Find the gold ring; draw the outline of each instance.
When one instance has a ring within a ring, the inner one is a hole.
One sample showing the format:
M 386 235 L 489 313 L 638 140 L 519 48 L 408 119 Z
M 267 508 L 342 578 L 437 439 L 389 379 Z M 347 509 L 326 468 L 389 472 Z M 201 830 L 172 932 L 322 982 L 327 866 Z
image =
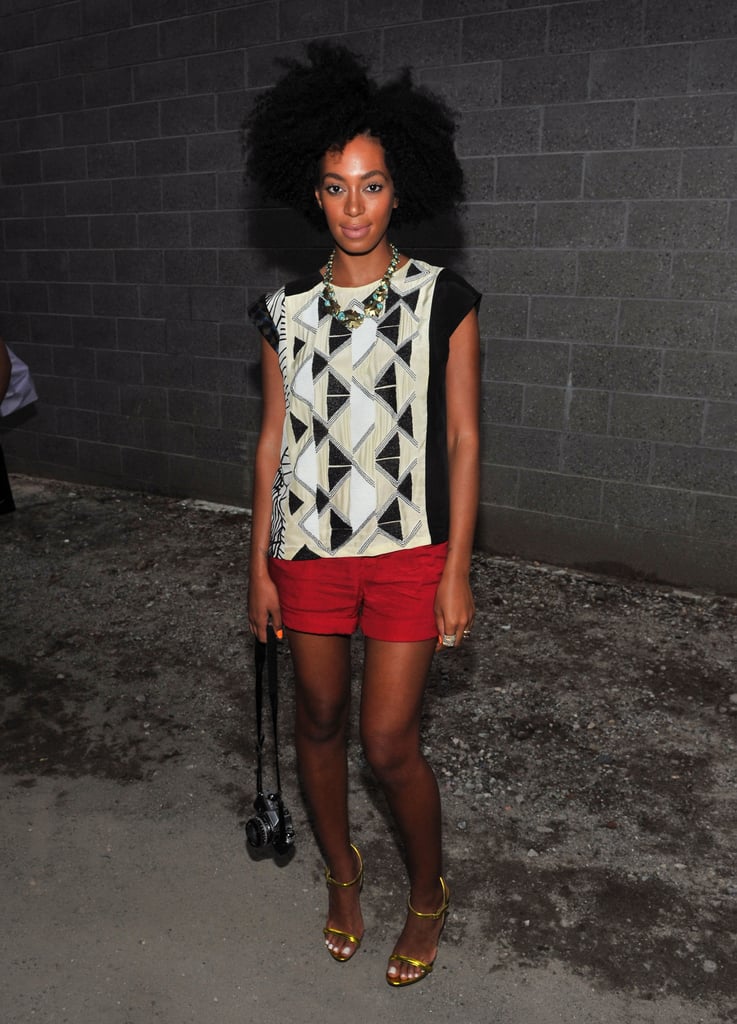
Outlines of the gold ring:
M 471 635 L 471 630 L 469 629 L 464 629 L 463 633 L 463 637 L 468 639 Z

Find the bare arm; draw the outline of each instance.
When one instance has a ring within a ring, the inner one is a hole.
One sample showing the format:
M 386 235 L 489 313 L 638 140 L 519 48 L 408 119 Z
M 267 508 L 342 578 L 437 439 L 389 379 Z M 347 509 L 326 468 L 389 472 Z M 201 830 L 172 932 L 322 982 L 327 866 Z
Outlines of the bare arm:
M 255 455 L 252 526 L 249 566 L 249 584 L 248 615 L 251 631 L 263 642 L 266 638 L 266 627 L 270 618 L 275 632 L 281 630 L 282 626 L 278 595 L 268 570 L 268 560 L 272 507 L 272 487 L 280 461 L 285 407 L 282 379 L 276 352 L 263 340 L 262 345 L 262 386 L 263 408 L 260 432 Z
M 471 627 L 474 615 L 474 604 L 469 583 L 470 566 L 479 495 L 479 420 L 480 352 L 477 312 L 473 309 L 463 320 L 451 337 L 446 374 L 447 439 L 448 443 L 450 506 L 448 554 L 444 571 L 437 591 L 435 611 L 439 634 L 457 634 L 456 645 L 461 643 L 463 630 Z
M 6 347 L 4 341 L 0 338 L 0 402 L 6 393 L 9 384 L 11 372 L 11 367 L 10 358 Z

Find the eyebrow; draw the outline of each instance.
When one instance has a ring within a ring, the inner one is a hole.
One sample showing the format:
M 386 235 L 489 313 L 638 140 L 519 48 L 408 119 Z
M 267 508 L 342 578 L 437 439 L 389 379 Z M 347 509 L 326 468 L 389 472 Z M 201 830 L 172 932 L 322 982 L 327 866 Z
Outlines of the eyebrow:
M 375 169 L 361 175 L 361 181 L 376 176 L 380 176 L 386 180 L 388 180 L 388 176 L 381 169 Z M 341 181 L 347 180 L 343 176 L 335 172 L 325 172 L 323 175 L 323 180 L 326 178 L 331 177 Z

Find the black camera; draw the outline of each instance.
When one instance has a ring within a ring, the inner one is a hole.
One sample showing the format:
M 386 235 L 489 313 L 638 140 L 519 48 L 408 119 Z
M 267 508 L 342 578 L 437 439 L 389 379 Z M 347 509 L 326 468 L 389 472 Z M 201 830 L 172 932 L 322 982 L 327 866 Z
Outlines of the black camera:
M 285 854 L 293 843 L 295 836 L 291 815 L 282 802 L 280 795 L 272 793 L 266 794 L 259 792 L 254 803 L 256 814 L 247 820 L 245 827 L 247 841 L 250 846 L 259 849 L 271 844 L 277 854 Z

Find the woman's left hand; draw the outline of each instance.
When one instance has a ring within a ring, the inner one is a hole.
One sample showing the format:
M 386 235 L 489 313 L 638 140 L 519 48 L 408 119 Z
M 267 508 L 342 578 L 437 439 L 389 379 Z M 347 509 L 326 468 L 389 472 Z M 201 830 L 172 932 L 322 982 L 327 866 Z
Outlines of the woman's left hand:
M 436 595 L 434 609 L 439 636 L 438 649 L 459 647 L 464 639 L 468 638 L 474 621 L 475 607 L 467 574 L 453 573 L 446 571 L 441 578 Z M 443 643 L 443 637 L 454 637 L 454 642 Z

